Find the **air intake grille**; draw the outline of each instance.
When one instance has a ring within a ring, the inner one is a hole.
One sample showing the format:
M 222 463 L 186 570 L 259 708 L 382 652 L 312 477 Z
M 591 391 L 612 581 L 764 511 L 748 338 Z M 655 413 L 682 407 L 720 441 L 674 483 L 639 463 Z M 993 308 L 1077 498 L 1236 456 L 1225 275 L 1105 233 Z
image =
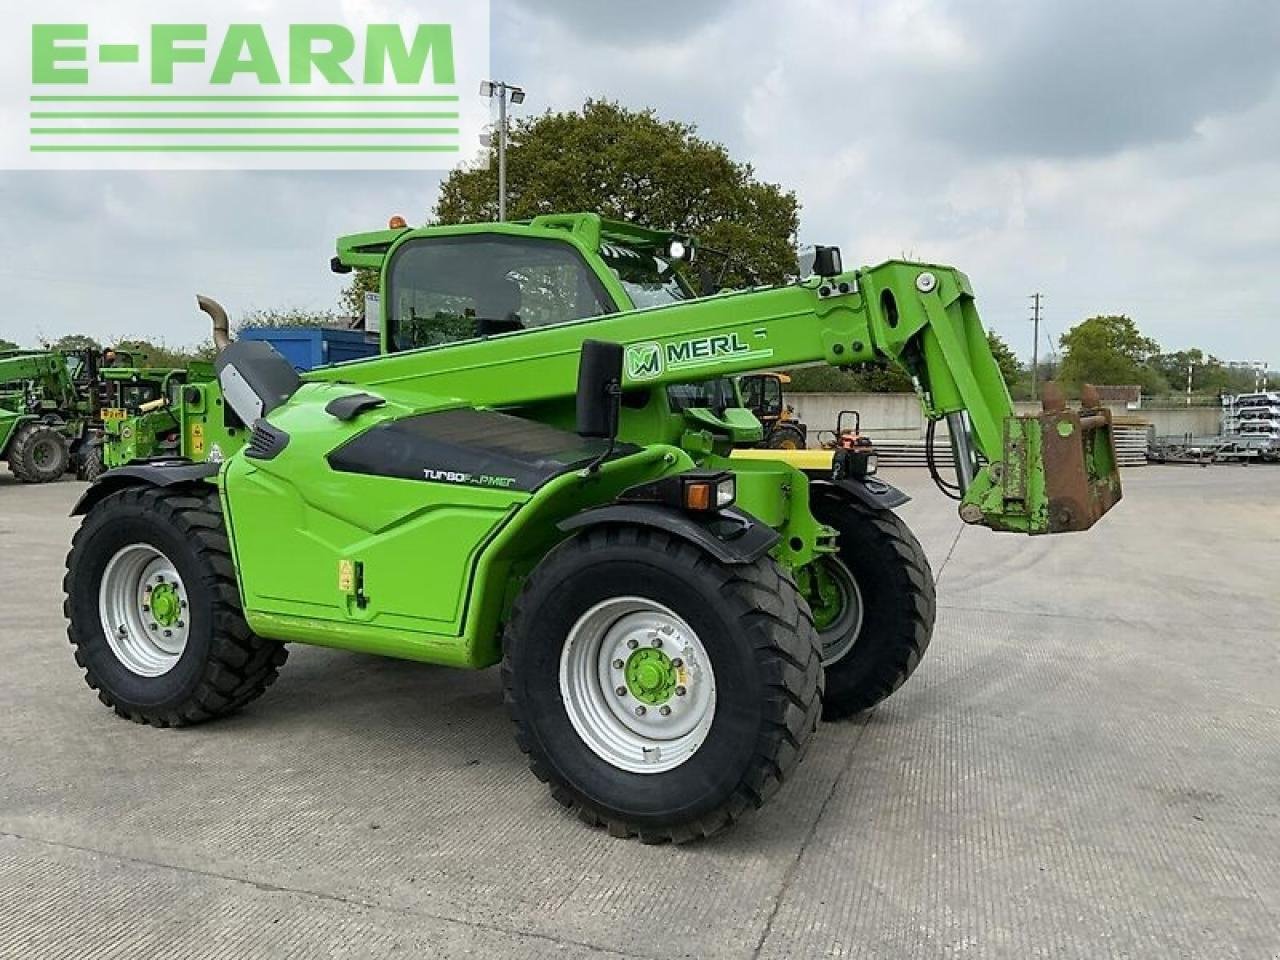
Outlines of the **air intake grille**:
M 290 438 L 287 433 L 273 426 L 264 419 L 259 419 L 254 424 L 246 452 L 246 457 L 257 460 L 270 460 L 275 458 L 287 447 Z

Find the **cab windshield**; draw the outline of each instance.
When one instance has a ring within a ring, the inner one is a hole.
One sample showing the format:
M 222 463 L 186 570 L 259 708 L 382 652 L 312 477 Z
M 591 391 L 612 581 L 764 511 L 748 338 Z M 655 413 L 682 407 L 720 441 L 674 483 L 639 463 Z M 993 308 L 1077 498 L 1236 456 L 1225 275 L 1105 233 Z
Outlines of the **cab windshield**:
M 626 248 L 604 243 L 601 249 L 601 257 L 617 278 L 627 295 L 636 308 L 662 306 L 695 298 L 692 289 L 670 262 L 662 258 Z

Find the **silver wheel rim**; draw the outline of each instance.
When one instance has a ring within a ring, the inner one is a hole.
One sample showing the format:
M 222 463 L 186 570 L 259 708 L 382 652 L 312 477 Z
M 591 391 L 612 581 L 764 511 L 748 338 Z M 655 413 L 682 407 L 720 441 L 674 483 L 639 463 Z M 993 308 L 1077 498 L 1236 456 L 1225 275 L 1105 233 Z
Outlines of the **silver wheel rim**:
M 188 593 L 175 567 L 164 554 L 149 544 L 138 543 L 121 548 L 107 563 L 100 582 L 99 609 L 102 626 L 110 648 L 120 663 L 132 673 L 145 677 L 158 677 L 168 672 L 176 665 L 185 649 L 189 633 Z
M 654 774 L 668 771 L 686 762 L 701 746 L 711 728 L 716 708 L 715 678 L 708 654 L 693 629 L 670 609 L 645 597 L 625 596 L 603 601 L 585 612 L 571 628 L 561 653 L 559 679 L 562 701 L 575 731 L 592 752 L 614 767 L 633 773 Z M 627 666 L 638 652 L 657 650 L 669 657 L 678 678 L 674 693 L 660 703 L 638 699 L 627 681 Z
M 831 559 L 829 569 L 842 597 L 841 614 L 833 624 L 819 633 L 823 668 L 828 667 L 845 657 L 855 645 L 862 628 L 864 609 L 860 588 L 848 567 L 841 560 Z

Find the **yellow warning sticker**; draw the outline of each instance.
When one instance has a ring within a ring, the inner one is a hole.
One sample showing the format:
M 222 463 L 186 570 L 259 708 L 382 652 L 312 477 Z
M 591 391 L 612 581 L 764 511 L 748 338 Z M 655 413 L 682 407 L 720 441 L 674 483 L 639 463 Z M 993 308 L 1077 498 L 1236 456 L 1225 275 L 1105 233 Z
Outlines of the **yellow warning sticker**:
M 196 423 L 191 426 L 191 438 L 192 452 L 197 455 L 203 454 L 205 447 L 205 439 L 204 426 L 200 423 Z
M 338 590 L 344 593 L 350 593 L 354 591 L 355 577 L 355 566 L 353 561 L 345 559 L 338 562 Z

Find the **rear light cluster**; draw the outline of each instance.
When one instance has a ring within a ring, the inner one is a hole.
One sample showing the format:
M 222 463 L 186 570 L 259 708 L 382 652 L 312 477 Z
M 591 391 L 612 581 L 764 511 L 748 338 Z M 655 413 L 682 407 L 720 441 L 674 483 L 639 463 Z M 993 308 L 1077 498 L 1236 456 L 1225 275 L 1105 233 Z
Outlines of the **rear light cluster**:
M 834 454 L 832 468 L 832 477 L 836 480 L 857 477 L 866 477 L 875 474 L 877 467 L 877 457 L 871 448 L 838 449 Z

